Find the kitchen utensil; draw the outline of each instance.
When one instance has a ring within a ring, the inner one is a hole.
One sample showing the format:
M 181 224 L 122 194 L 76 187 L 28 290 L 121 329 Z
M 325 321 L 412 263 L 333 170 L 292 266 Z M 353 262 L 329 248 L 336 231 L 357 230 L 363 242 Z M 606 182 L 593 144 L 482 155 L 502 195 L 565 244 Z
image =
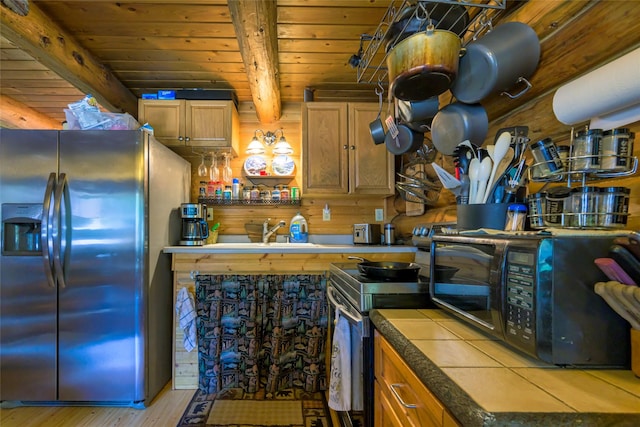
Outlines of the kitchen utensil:
M 421 267 L 419 264 L 408 262 L 399 262 L 383 261 L 375 262 L 367 260 L 361 257 L 352 256 L 348 256 L 348 259 L 355 259 L 360 261 L 357 265 L 358 270 L 365 276 L 375 279 L 390 281 L 417 280 L 419 271 Z
M 405 201 L 405 215 L 409 217 L 410 216 L 418 216 L 424 214 L 425 210 L 425 206 L 419 199 L 411 197 L 407 197 Z M 424 163 L 418 163 L 413 165 L 409 166 L 405 169 L 405 174 L 410 177 L 414 177 L 419 176 L 424 174 Z
M 614 259 L 610 258 L 598 258 L 594 260 L 595 265 L 611 280 L 619 282 L 626 285 L 637 285 L 635 282 L 626 272 Z
M 502 161 L 506 156 L 507 164 L 503 168 L 503 172 L 511 162 L 513 157 L 512 153 L 510 159 L 507 155 L 509 148 L 510 150 L 511 136 L 510 132 L 504 132 L 499 137 L 495 145 L 492 154 L 490 151 L 490 156 L 492 160 L 492 169 L 487 183 L 487 187 L 481 202 L 486 203 L 489 196 L 493 188 L 494 180 L 498 169 Z
M 619 237 L 614 238 L 613 243 L 619 245 L 623 247 L 628 251 L 640 262 L 640 237 L 636 239 L 633 238 L 633 232 L 632 235 Z
M 483 197 L 486 190 L 493 166 L 492 161 L 490 157 L 487 157 L 480 162 L 477 179 L 478 181 L 478 187 L 475 199 L 474 199 L 473 203 L 484 203 Z
M 457 145 L 462 141 L 467 140 L 479 146 L 483 144 L 488 131 L 488 117 L 486 111 L 482 105 L 478 104 L 464 104 L 459 102 L 455 102 L 445 106 L 437 113 L 433 119 L 431 127 L 431 136 L 434 145 L 438 151 L 445 155 L 452 155 Z
M 383 123 L 380 117 L 382 111 L 383 101 L 383 96 L 384 90 L 379 82 L 379 86 L 375 88 L 375 92 L 379 98 L 379 108 L 378 113 L 376 119 L 369 124 L 370 131 L 374 144 L 378 145 L 385 142 L 385 132 L 384 128 Z
M 397 44 L 390 50 L 386 60 L 392 95 L 399 100 L 418 101 L 439 95 L 448 90 L 456 75 L 461 51 L 461 40 L 458 35 L 450 31 L 435 29 L 434 25 L 429 25 L 425 31 L 416 33 L 408 37 Z
M 463 174 L 468 174 L 469 170 L 469 164 L 472 158 L 476 157 L 476 153 L 475 149 L 468 140 L 457 145 L 454 150 L 453 155 L 454 165 L 460 168 Z
M 640 322 L 637 322 L 633 316 L 628 312 L 626 308 L 613 293 L 613 285 L 618 282 L 597 282 L 594 286 L 595 293 L 601 296 L 616 313 L 629 322 L 634 329 L 640 329 Z
M 480 165 L 480 161 L 476 158 L 471 160 L 469 167 L 469 203 L 475 203 L 475 199 L 478 191 L 478 180 Z
M 535 30 L 526 24 L 519 22 L 508 22 L 499 25 L 482 37 L 466 45 L 466 53 L 460 60 L 458 75 L 450 90 L 457 100 L 466 103 L 477 103 L 492 93 L 509 90 L 519 83 L 525 83 L 525 89 L 514 95 L 508 94 L 511 98 L 517 98 L 526 92 L 531 86 L 527 80 L 536 70 L 540 56 L 540 43 Z
M 397 124 L 398 135 L 394 138 L 392 132 L 387 132 L 385 139 L 385 145 L 388 151 L 395 155 L 400 155 L 405 153 L 417 151 L 422 145 L 424 141 L 424 134 L 415 131 L 404 124 Z
M 615 260 L 629 276 L 633 279 L 635 284 L 640 284 L 640 262 L 628 251 L 623 247 L 614 243 L 610 248 L 609 252 L 609 256 Z
M 435 163 L 430 164 L 433 168 L 444 187 L 445 188 L 451 190 L 457 197 L 458 193 L 452 190 L 457 189 L 461 189 L 461 181 L 457 179 L 452 175 L 444 169 Z

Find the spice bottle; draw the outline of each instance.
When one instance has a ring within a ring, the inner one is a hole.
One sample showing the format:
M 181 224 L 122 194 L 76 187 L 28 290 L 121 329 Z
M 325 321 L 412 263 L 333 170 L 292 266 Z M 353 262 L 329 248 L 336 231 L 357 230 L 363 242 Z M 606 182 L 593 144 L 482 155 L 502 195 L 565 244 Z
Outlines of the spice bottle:
M 533 166 L 533 176 L 536 178 L 544 178 L 563 170 L 563 163 L 551 138 L 545 138 L 545 139 L 532 143 L 530 146 L 535 162 Z
M 279 186 L 275 185 L 272 192 L 271 193 L 271 197 L 273 201 L 280 201 L 281 195 Z
M 528 199 L 529 213 L 528 218 L 529 216 L 530 227 L 533 229 L 539 229 L 544 228 L 544 216 L 546 209 L 546 202 L 547 192 L 539 192 L 528 195 Z
M 578 187 L 572 190 L 572 212 L 576 218 L 573 225 L 583 228 L 592 228 L 598 225 L 599 196 L 600 188 L 593 186 L 587 186 L 583 187 Z
M 527 209 L 525 205 L 517 203 L 519 204 L 510 204 L 507 209 L 506 216 L 505 227 L 505 231 L 520 231 L 524 230 L 525 226 L 525 222 Z
M 632 138 L 634 135 L 629 133 L 629 128 L 619 128 L 605 131 L 602 137 L 600 155 L 601 153 L 601 169 L 612 171 L 625 171 L 629 169 L 632 151 Z
M 280 192 L 280 200 L 285 201 L 291 200 L 290 199 L 290 191 L 288 187 L 288 185 L 284 184 Z
M 602 227 L 613 228 L 622 228 L 626 226 L 628 213 L 630 189 L 626 187 L 606 187 L 600 189 L 600 199 L 599 206 L 598 225 Z
M 573 141 L 572 160 L 572 171 L 579 171 L 577 172 L 599 169 L 600 165 L 598 153 L 600 148 L 602 136 L 602 129 L 588 129 L 590 130 L 579 131 Z

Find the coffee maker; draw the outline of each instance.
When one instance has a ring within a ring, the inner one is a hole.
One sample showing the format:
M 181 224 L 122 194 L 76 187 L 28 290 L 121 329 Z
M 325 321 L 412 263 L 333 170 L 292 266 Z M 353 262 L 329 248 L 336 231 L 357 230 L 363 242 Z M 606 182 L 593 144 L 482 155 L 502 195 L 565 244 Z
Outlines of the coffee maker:
M 197 203 L 183 203 L 181 206 L 182 230 L 181 239 L 179 244 L 185 246 L 203 246 L 209 234 L 208 225 L 206 218 L 207 207 L 205 204 Z

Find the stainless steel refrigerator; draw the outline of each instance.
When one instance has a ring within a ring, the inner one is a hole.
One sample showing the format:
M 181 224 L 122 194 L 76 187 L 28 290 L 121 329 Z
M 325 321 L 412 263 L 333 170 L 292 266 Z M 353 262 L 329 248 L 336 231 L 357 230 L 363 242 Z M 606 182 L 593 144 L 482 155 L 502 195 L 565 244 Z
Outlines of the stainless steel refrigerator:
M 0 201 L 2 213 L 0 276 L 0 398 L 5 406 L 19 402 L 45 402 L 145 407 L 171 378 L 172 280 L 169 255 L 162 253 L 162 247 L 176 244 L 180 238 L 180 204 L 190 200 L 190 163 L 141 131 L 40 131 L 0 129 Z

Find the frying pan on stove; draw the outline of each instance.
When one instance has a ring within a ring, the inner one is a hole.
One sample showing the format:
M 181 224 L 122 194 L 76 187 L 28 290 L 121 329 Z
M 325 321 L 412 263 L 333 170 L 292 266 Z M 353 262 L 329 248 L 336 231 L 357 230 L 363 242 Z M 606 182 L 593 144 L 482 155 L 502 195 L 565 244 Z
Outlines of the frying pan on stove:
M 356 259 L 362 261 L 357 264 L 359 272 L 369 278 L 381 280 L 417 280 L 419 271 L 421 266 L 415 263 L 382 261 L 378 262 L 369 261 L 363 258 L 354 256 L 349 256 L 348 259 Z

